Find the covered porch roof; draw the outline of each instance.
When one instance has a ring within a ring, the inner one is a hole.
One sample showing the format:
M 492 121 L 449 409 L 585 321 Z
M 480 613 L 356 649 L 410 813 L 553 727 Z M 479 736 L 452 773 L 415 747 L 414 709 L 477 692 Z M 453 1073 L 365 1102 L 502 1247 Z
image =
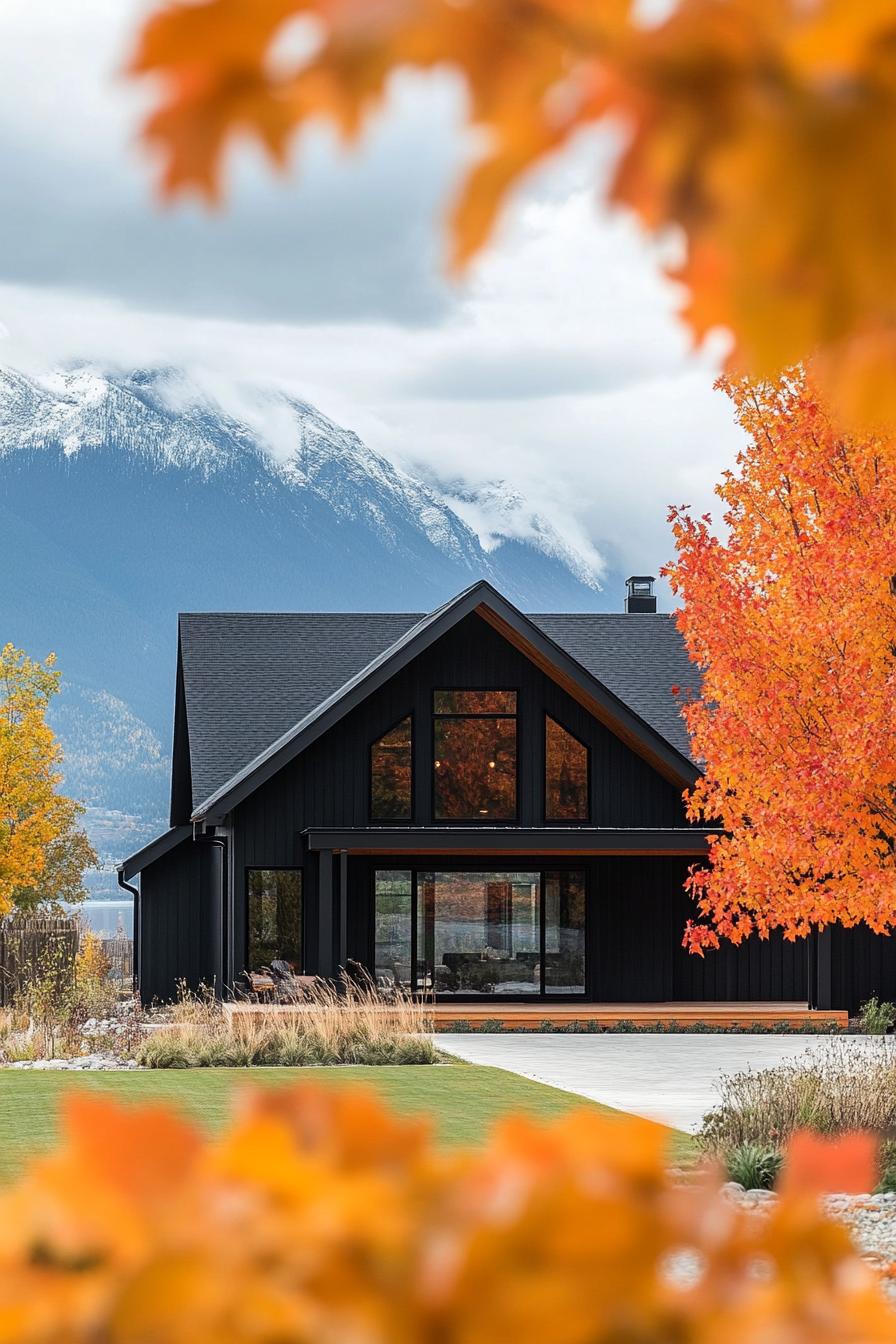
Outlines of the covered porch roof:
M 576 826 L 528 827 L 472 825 L 467 827 L 441 826 L 307 828 L 303 833 L 310 851 L 342 851 L 354 854 L 407 854 L 509 855 L 532 854 L 606 855 L 685 855 L 706 856 L 708 837 L 722 833 L 714 829 L 691 827 L 665 828 L 617 828 Z

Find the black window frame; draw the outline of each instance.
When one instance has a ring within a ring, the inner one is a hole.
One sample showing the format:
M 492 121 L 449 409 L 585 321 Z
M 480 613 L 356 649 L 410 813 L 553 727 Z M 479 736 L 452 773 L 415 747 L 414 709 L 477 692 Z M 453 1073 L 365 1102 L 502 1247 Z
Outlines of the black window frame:
M 378 855 L 371 861 L 369 872 L 370 925 L 368 965 L 375 965 L 376 881 L 377 871 L 406 872 L 411 876 L 411 952 L 412 994 L 439 1002 L 464 1003 L 586 1003 L 592 1001 L 589 961 L 593 876 L 592 864 L 577 857 L 533 855 L 531 864 L 526 866 L 527 855 L 511 855 L 490 859 L 434 855 L 425 857 L 398 854 L 394 856 Z M 539 878 L 539 949 L 541 969 L 539 991 L 528 994 L 501 995 L 461 994 L 440 995 L 417 987 L 418 957 L 419 875 L 428 872 L 453 872 L 507 873 L 516 871 L 538 872 Z M 584 876 L 584 983 L 581 993 L 569 994 L 552 993 L 546 983 L 546 919 L 545 882 L 547 874 L 554 872 L 577 872 Z
M 307 909 L 305 873 L 305 865 L 299 864 L 251 864 L 244 867 L 244 901 L 245 939 L 244 972 L 256 969 L 248 967 L 249 955 L 249 939 L 250 919 L 249 904 L 251 899 L 250 884 L 251 874 L 257 872 L 298 872 L 301 877 L 301 913 L 299 930 L 301 943 L 301 968 L 296 974 L 305 974 L 307 959 Z
M 519 824 L 521 791 L 521 718 L 520 707 L 521 691 L 519 687 L 510 685 L 494 686 L 463 686 L 441 685 L 432 689 L 430 701 L 430 716 L 431 728 L 430 737 L 431 813 L 434 824 L 482 825 L 486 826 Z M 514 785 L 515 810 L 513 816 L 498 818 L 478 815 L 462 817 L 438 817 L 436 806 L 436 746 L 435 741 L 437 720 L 470 718 L 514 720 L 516 727 Z M 435 706 L 436 694 L 454 694 L 458 693 L 512 693 L 515 697 L 515 709 L 513 713 L 490 711 L 477 713 L 437 712 Z
M 367 812 L 369 820 L 383 826 L 393 825 L 398 826 L 412 824 L 416 817 L 416 794 L 415 759 L 416 731 L 415 714 L 412 708 L 401 715 L 388 727 L 369 743 L 367 757 Z M 373 810 L 373 751 L 381 740 L 406 720 L 410 720 L 411 729 L 410 752 L 410 811 L 407 817 L 386 819 L 375 817 Z
M 556 714 L 544 709 L 543 714 L 542 739 L 543 767 L 542 774 L 543 798 L 543 817 L 546 824 L 561 826 L 573 826 L 591 823 L 593 813 L 592 784 L 592 750 L 591 745 L 571 729 L 556 715 Z M 586 815 L 573 818 L 551 818 L 548 813 L 548 769 L 547 728 L 548 720 L 552 721 L 586 750 Z

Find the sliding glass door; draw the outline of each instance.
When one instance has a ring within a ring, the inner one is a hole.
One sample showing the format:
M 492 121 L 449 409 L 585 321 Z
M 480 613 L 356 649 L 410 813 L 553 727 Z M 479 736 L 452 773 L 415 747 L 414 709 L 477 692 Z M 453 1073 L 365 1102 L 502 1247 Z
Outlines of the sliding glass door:
M 585 872 L 578 870 L 473 871 L 443 868 L 375 871 L 375 968 L 379 982 L 450 997 L 519 997 L 585 994 Z

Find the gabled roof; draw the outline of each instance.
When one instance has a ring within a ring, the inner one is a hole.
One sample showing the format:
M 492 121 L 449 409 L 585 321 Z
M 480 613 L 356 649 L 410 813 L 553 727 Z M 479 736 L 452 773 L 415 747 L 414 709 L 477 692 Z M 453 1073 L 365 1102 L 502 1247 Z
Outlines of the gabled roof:
M 179 640 L 183 687 L 182 716 L 175 729 L 190 757 L 186 806 L 174 820 L 185 820 L 192 811 L 268 747 L 347 682 L 422 618 L 417 614 L 245 613 L 190 613 L 179 616 Z
M 695 682 L 695 671 L 669 617 L 619 614 L 526 616 L 483 580 L 426 616 L 402 614 L 190 615 L 181 617 L 180 636 L 195 818 L 217 820 L 454 625 L 476 611 L 666 775 L 680 784 L 692 783 L 699 771 L 687 755 L 687 738 L 669 687 Z

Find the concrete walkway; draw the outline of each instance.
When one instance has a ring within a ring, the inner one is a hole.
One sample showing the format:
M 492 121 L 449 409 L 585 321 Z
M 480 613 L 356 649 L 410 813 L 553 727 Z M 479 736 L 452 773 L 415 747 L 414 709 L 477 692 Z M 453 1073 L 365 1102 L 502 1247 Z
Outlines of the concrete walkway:
M 828 1038 L 813 1036 L 611 1034 L 589 1035 L 531 1034 L 439 1034 L 436 1038 L 439 1048 L 469 1062 L 496 1066 L 619 1109 L 648 1117 L 680 1130 L 697 1132 L 705 1112 L 717 1102 L 716 1084 L 721 1075 L 770 1067 L 798 1057 L 809 1047 L 821 1044 Z

